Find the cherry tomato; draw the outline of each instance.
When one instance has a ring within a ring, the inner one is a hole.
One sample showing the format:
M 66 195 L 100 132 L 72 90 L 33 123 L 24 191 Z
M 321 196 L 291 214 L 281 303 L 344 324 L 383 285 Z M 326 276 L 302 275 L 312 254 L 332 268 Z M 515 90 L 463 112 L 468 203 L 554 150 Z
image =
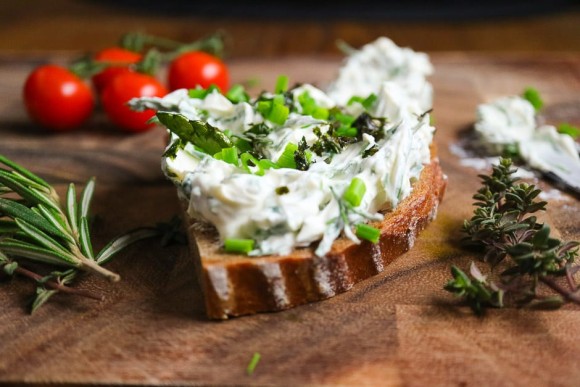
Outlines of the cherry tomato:
M 37 68 L 29 75 L 25 83 L 23 95 L 25 104 L 30 117 L 45 127 L 57 131 L 68 131 L 78 127 L 89 118 L 94 107 L 94 98 L 89 87 L 77 76 L 65 68 L 55 65 L 45 65 Z
M 99 73 L 93 76 L 92 80 L 96 90 L 100 93 L 110 81 L 118 75 L 133 71 L 129 66 L 138 62 L 142 59 L 142 55 L 138 53 L 118 47 L 110 47 L 102 50 L 94 55 L 94 60 L 98 62 L 107 62 L 115 65 L 108 67 Z
M 106 86 L 101 95 L 101 102 L 107 116 L 113 123 L 123 130 L 136 133 L 145 131 L 154 126 L 146 122 L 155 114 L 155 110 L 146 110 L 142 112 L 136 112 L 131 110 L 126 103 L 133 98 L 140 97 L 161 97 L 167 94 L 167 89 L 153 77 L 145 74 L 134 72 L 128 72 L 117 76 Z
M 186 88 L 190 89 L 199 86 L 206 88 L 214 84 L 224 91 L 228 89 L 229 83 L 229 72 L 227 66 L 218 58 L 204 52 L 195 51 L 183 54 L 177 58 L 170 64 L 168 76 L 168 82 L 171 90 L 182 88 Z

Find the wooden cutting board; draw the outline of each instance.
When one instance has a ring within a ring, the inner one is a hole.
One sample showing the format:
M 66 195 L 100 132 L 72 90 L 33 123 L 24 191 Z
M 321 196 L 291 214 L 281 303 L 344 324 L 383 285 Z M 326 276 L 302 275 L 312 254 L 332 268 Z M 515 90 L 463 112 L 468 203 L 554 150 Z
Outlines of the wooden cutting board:
M 492 310 L 483 318 L 474 317 L 466 307 L 458 307 L 455 299 L 441 288 L 449 277 L 449 268 L 453 263 L 466 268 L 474 258 L 457 246 L 463 219 L 471 215 L 471 196 L 478 186 L 477 172 L 457 157 L 457 143 L 461 133 L 473 123 L 475 104 L 499 96 L 519 93 L 525 86 L 533 85 L 543 92 L 549 119 L 580 124 L 580 55 L 502 56 L 450 53 L 433 55 L 436 73 L 432 78 L 436 95 L 434 112 L 441 163 L 449 178 L 448 190 L 436 220 L 421 235 L 413 249 L 386 268 L 384 272 L 327 301 L 272 314 L 261 314 L 221 322 L 207 321 L 186 246 L 160 247 L 156 241 L 144 241 L 121 254 L 109 267 L 122 275 L 122 282 L 112 285 L 97 278 L 83 278 L 77 285 L 106 295 L 105 302 L 57 296 L 32 316 L 24 307 L 34 288 L 21 278 L 0 285 L 0 383 L 221 384 L 486 385 L 580 385 L 580 306 L 567 306 L 558 311 Z M 159 163 L 165 137 L 161 128 L 141 135 L 118 134 L 99 116 L 77 133 L 46 135 L 27 120 L 20 98 L 23 81 L 32 67 L 49 59 L 62 62 L 69 58 L 61 55 L 25 57 L 6 54 L 0 56 L 0 153 L 26 165 L 63 189 L 68 181 L 83 182 L 91 176 L 98 176 L 93 212 L 98 216 L 95 225 L 96 246 L 102 246 L 109 238 L 132 228 L 167 220 L 179 211 L 175 190 L 161 175 Z M 253 91 L 272 86 L 278 74 L 288 74 L 293 81 L 324 84 L 334 76 L 340 61 L 336 58 L 232 61 L 233 80 L 257 79 L 260 83 Z M 550 199 L 547 219 L 565 239 L 580 239 L 580 202 L 540 180 Z M 254 351 L 262 355 L 253 376 L 245 372 Z

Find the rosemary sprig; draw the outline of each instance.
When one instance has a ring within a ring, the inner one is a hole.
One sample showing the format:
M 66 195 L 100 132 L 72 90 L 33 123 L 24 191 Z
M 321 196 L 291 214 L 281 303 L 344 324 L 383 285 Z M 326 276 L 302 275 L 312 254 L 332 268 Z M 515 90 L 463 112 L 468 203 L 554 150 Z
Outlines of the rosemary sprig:
M 38 285 L 35 299 L 32 306 L 32 312 L 45 303 L 50 297 L 58 292 L 78 295 L 100 300 L 102 297 L 86 291 L 72 288 L 68 286 L 78 275 L 81 271 L 96 273 L 114 282 L 119 280 L 120 276 L 102 266 L 121 250 L 142 239 L 163 235 L 165 240 L 169 240 L 170 236 L 165 235 L 176 230 L 175 225 L 161 225 L 157 227 L 139 228 L 114 239 L 98 252 L 94 254 L 90 233 L 89 220 L 90 206 L 95 187 L 95 178 L 90 178 L 77 201 L 76 187 L 71 182 L 67 191 L 65 205 L 61 204 L 58 194 L 52 186 L 36 175 L 0 154 L 0 216 L 0 269 L 9 275 L 19 274 L 35 281 Z M 47 264 L 54 269 L 48 276 L 43 276 L 23 266 L 26 262 Z
M 476 314 L 482 314 L 486 307 L 504 307 L 504 299 L 518 306 L 527 306 L 553 308 L 568 302 L 580 303 L 580 295 L 574 275 L 580 270 L 580 266 L 575 263 L 578 253 L 579 242 L 564 242 L 551 236 L 549 226 L 538 222 L 537 218 L 531 214 L 545 209 L 547 202 L 535 200 L 541 191 L 534 186 L 524 183 L 514 184 L 518 180 L 512 176 L 516 171 L 512 166 L 511 158 L 501 158 L 499 165 L 494 165 L 491 176 L 480 175 L 483 185 L 474 196 L 476 209 L 472 218 L 464 222 L 463 231 L 468 235 L 462 240 L 465 245 L 483 252 L 482 260 L 490 265 L 491 274 L 499 278 L 496 282 L 487 279 L 472 262 L 470 276 L 454 265 L 451 270 L 453 278 L 445 285 L 445 289 L 465 299 Z M 538 291 L 538 284 L 542 284 L 557 294 L 548 296 L 540 295 Z

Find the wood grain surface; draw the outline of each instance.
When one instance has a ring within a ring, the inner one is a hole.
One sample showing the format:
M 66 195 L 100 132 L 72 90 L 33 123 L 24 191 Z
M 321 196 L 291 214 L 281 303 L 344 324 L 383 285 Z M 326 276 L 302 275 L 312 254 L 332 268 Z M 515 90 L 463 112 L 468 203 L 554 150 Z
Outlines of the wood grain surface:
M 433 55 L 436 72 L 432 79 L 436 95 L 434 114 L 438 130 L 436 136 L 442 167 L 449 177 L 448 189 L 436 220 L 421 234 L 412 250 L 389 265 L 381 274 L 355 285 L 351 291 L 328 300 L 277 313 L 253 315 L 221 322 L 208 321 L 204 316 L 202 300 L 186 246 L 160 247 L 156 241 L 146 241 L 127 250 L 109 265 L 122 276 L 122 282 L 112 285 L 97 278 L 85 277 L 76 285 L 105 294 L 103 303 L 58 295 L 34 315 L 28 315 L 25 306 L 34 286 L 20 278 L 0 284 L 0 384 L 24 383 L 178 385 L 218 384 L 349 385 L 531 385 L 580 385 L 580 308 L 568 305 L 559 311 L 491 310 L 485 318 L 477 318 L 441 288 L 448 278 L 451 263 L 466 267 L 473 258 L 458 246 L 462 220 L 471 215 L 471 196 L 478 186 L 477 170 L 464 165 L 453 150 L 462 132 L 472 124 L 476 104 L 501 95 L 519 93 L 527 84 L 536 86 L 546 99 L 548 119 L 580 123 L 580 56 L 499 56 L 450 53 Z M 94 204 L 96 245 L 102 246 L 110 237 L 134 227 L 165 221 L 179 211 L 175 190 L 161 175 L 159 162 L 164 136 L 162 129 L 135 136 L 119 135 L 99 116 L 78 132 L 49 136 L 27 121 L 19 96 L 23 81 L 32 66 L 50 59 L 63 61 L 67 58 L 56 54 L 52 57 L 0 55 L 0 152 L 34 170 L 63 190 L 67 181 L 82 182 L 93 175 L 98 177 Z M 323 84 L 333 77 L 339 64 L 338 58 L 292 58 L 281 60 L 240 60 L 230 63 L 235 81 L 257 78 L 262 82 L 254 90 L 271 87 L 279 73 L 287 74 L 295 81 Z M 551 195 L 547 219 L 565 239 L 580 239 L 580 202 L 542 181 L 536 182 Z M 254 352 L 262 354 L 253 376 L 246 375 L 247 366 Z

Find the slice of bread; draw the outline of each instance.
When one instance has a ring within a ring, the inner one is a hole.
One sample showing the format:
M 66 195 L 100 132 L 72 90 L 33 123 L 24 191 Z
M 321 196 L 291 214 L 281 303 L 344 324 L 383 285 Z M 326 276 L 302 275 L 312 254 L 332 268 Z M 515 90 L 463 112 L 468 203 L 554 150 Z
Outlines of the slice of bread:
M 357 283 L 379 273 L 394 259 L 412 248 L 416 237 L 436 215 L 439 203 L 442 199 L 447 180 L 440 167 L 433 144 L 431 150 L 431 162 L 424 167 L 419 180 L 414 183 L 413 190 L 393 211 L 386 213 L 383 220 L 370 224 L 382 230 L 378 245 L 365 241 L 358 245 L 343 237 L 336 240 L 330 252 L 325 257 L 317 257 L 314 253 L 316 246 L 296 249 L 291 255 L 252 257 L 225 253 L 220 246 L 217 232 L 214 227 L 187 216 L 189 244 L 205 299 L 206 312 L 209 318 L 219 319 L 256 313 L 277 311 L 328 298 L 351 289 Z

